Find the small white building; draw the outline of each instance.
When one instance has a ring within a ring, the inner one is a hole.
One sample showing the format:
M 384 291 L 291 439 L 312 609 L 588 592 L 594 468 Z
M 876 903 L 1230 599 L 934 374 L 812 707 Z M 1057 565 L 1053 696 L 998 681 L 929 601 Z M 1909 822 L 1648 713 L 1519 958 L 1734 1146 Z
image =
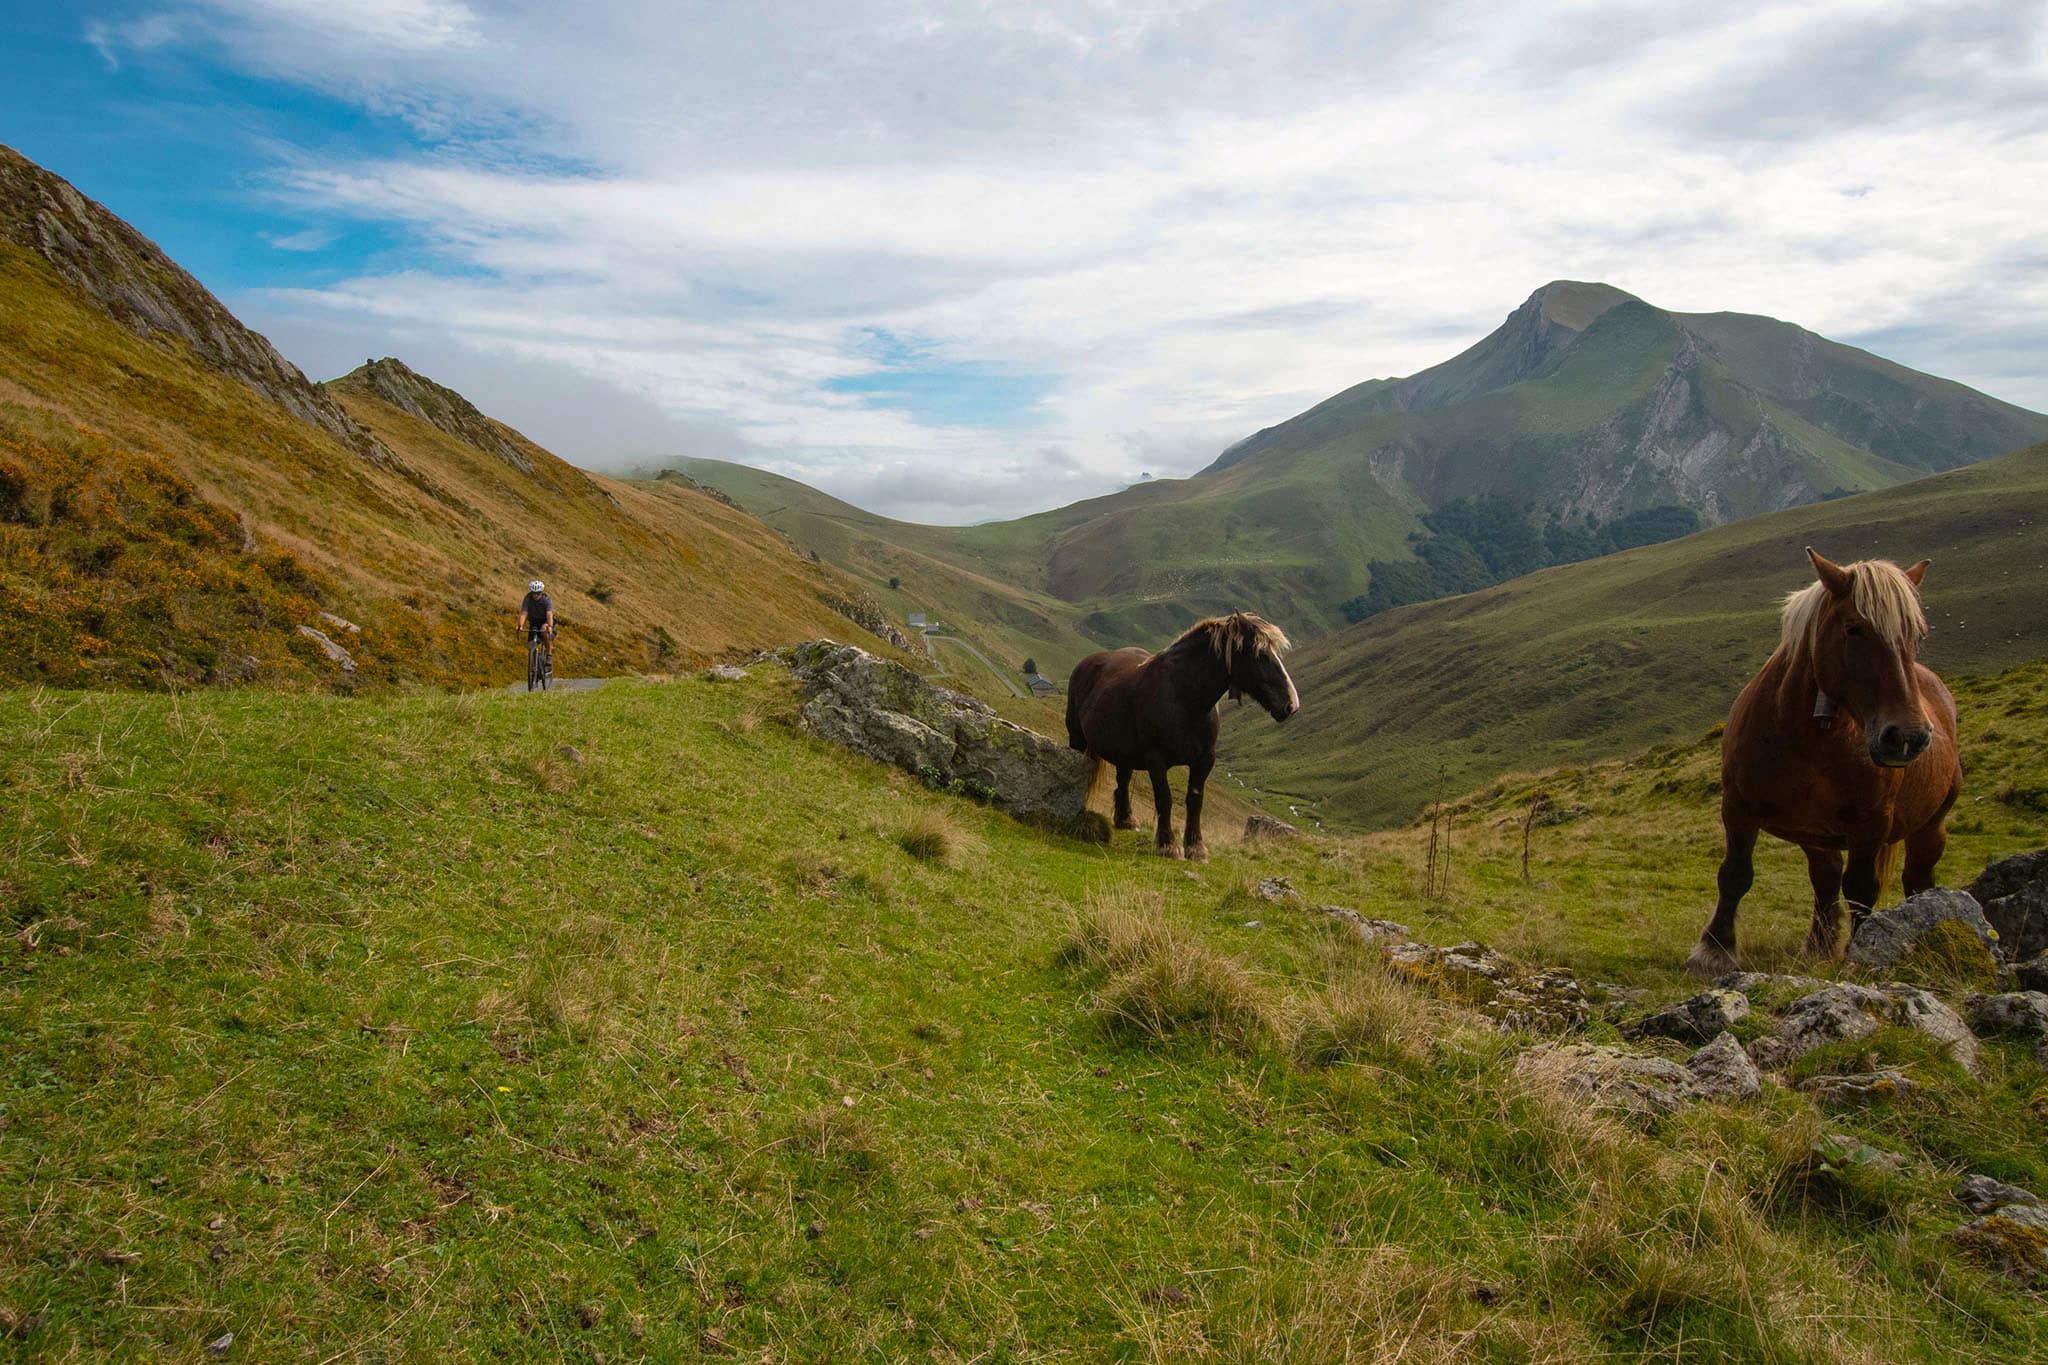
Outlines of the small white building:
M 927 629 L 927 616 L 923 613 L 912 613 L 907 617 L 909 627 L 914 630 L 921 631 Z

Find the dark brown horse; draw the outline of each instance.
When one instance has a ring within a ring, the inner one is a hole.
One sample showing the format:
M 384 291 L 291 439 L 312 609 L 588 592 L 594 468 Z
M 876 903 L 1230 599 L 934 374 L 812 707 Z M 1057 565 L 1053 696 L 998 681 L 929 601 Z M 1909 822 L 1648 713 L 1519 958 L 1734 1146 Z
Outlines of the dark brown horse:
M 1804 849 L 1815 899 L 1807 951 L 1832 958 L 1842 945 L 1839 897 L 1846 894 L 1853 923 L 1873 909 L 1904 844 L 1904 891 L 1910 895 L 1929 888 L 1946 843 L 1945 816 L 1959 795 L 1961 782 L 1955 702 L 1939 677 L 1916 661 L 1926 625 L 1917 595 L 1928 561 L 1903 570 L 1884 560 L 1835 565 L 1808 548 L 1819 581 L 1787 597 L 1779 647 L 1737 698 L 1723 737 L 1721 811 L 1727 847 L 1719 873 L 1717 907 L 1687 965 L 1709 977 L 1735 968 L 1735 909 L 1753 881 L 1752 852 L 1760 830 Z
M 1135 647 L 1091 654 L 1076 666 L 1068 689 L 1067 726 L 1070 746 L 1091 754 L 1099 778 L 1106 764 L 1116 767 L 1115 824 L 1118 829 L 1137 829 L 1129 798 L 1134 770 L 1149 774 L 1157 816 L 1156 851 L 1171 858 L 1183 856 L 1174 839 L 1168 769 L 1187 766 L 1185 857 L 1199 861 L 1207 858 L 1200 825 L 1205 782 L 1212 768 L 1220 724 L 1217 703 L 1226 693 L 1240 701 L 1248 695 L 1282 723 L 1299 709 L 1299 697 L 1278 653 L 1289 646 L 1281 630 L 1254 614 L 1240 613 L 1200 621 L 1157 656 Z

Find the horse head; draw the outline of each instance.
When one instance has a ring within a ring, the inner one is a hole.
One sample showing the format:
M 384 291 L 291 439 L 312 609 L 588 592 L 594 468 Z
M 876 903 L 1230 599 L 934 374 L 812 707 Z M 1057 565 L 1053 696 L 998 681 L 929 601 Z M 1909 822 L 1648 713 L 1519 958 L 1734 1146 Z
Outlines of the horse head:
M 1785 606 L 1785 644 L 1809 658 L 1821 692 L 1837 711 L 1851 715 L 1861 728 L 1871 760 L 1880 767 L 1897 768 L 1910 764 L 1928 749 L 1935 731 L 1923 707 L 1916 674 L 1917 650 L 1927 629 L 1917 592 L 1929 563 L 1924 560 L 1903 571 L 1889 561 L 1869 560 L 1840 567 L 1807 547 L 1819 581 L 1787 598 Z
M 1252 613 L 1237 613 L 1215 620 L 1211 637 L 1212 648 L 1222 661 L 1227 676 L 1229 697 L 1240 702 L 1247 696 L 1266 709 L 1276 722 L 1284 722 L 1301 708 L 1298 693 L 1278 654 L 1290 646 L 1285 634 L 1275 625 Z

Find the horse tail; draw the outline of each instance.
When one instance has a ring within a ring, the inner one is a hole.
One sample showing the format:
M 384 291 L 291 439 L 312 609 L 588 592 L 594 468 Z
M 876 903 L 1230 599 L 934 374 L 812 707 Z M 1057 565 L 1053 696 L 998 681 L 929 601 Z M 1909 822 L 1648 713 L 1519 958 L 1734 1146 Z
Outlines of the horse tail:
M 1875 879 L 1874 902 L 1870 909 L 1875 910 L 1885 905 L 1886 889 L 1898 871 L 1904 846 L 1903 841 L 1886 843 L 1880 847 L 1875 862 Z
M 1091 771 L 1084 798 L 1084 807 L 1094 805 L 1100 795 L 1109 784 L 1110 765 L 1099 755 L 1090 753 Z

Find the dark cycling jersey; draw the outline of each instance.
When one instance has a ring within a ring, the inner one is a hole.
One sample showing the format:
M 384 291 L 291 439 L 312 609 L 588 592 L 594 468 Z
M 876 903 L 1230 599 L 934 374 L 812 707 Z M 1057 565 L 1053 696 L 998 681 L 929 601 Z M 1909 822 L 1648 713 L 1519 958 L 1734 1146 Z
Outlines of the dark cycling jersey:
M 525 616 L 529 629 L 539 628 L 545 626 L 552 607 L 551 597 L 545 592 L 528 592 L 522 601 L 521 609 Z

